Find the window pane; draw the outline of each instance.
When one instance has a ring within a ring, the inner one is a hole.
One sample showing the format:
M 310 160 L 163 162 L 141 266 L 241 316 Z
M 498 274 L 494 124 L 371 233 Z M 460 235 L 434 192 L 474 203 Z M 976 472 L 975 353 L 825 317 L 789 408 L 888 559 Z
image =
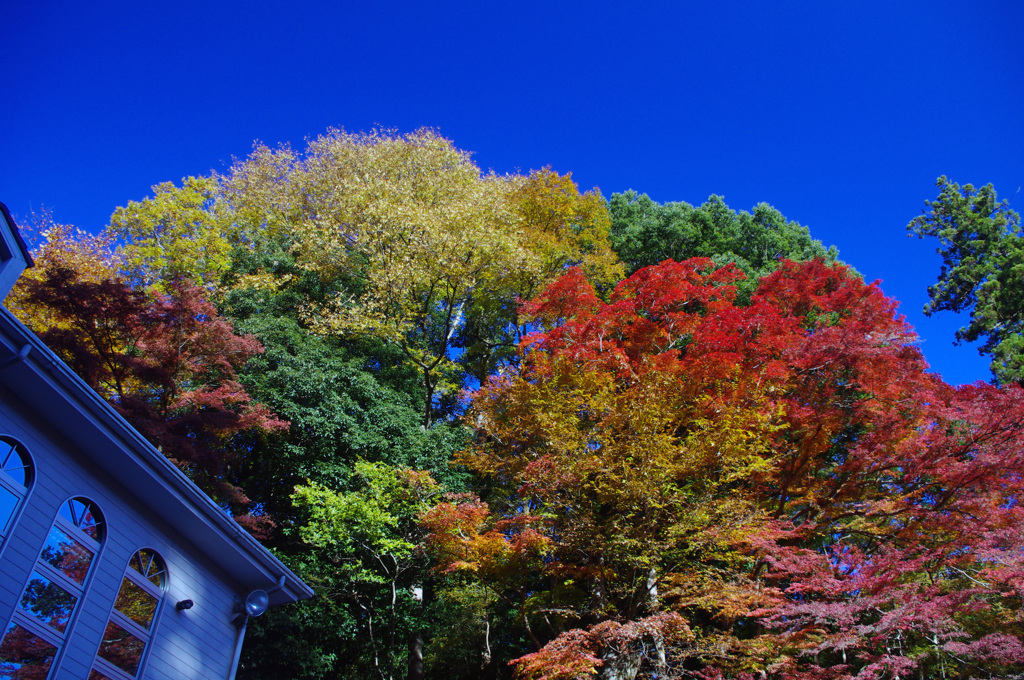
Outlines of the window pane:
M 93 555 L 90 550 L 70 537 L 61 529 L 55 525 L 51 530 L 46 543 L 41 551 L 41 559 L 60 571 L 71 579 L 80 584 L 84 583 Z
M 20 605 L 23 610 L 30 613 L 40 620 L 60 632 L 64 632 L 71 617 L 77 598 L 34 571 L 32 577 L 28 583 L 21 599 Z
M 99 651 L 99 656 L 113 664 L 131 675 L 136 673 L 146 644 L 112 622 L 108 623 Z
M 9 522 L 19 502 L 19 497 L 1 485 L 0 486 L 0 535 L 4 534 L 8 527 Z
M 158 603 L 157 599 L 126 577 L 123 581 L 114 607 L 123 614 L 145 628 L 149 628 Z
M 110 680 L 108 677 L 102 674 L 95 670 L 91 670 L 89 677 L 88 675 L 88 680 Z
M 155 551 L 144 549 L 140 549 L 130 558 L 129 566 L 156 586 L 163 587 L 163 583 L 165 572 L 165 568 L 161 558 Z
M 29 457 L 22 451 L 17 443 L 6 437 L 0 439 L 0 466 L 3 470 L 22 487 L 27 487 L 29 474 Z
M 98 542 L 102 541 L 103 536 L 102 529 L 102 517 L 95 505 L 86 498 L 75 498 L 70 500 L 61 507 L 60 514 L 85 533 Z
M 0 649 L 0 679 L 21 680 L 44 680 L 55 657 L 56 647 L 21 627 L 12 623 L 7 628 Z

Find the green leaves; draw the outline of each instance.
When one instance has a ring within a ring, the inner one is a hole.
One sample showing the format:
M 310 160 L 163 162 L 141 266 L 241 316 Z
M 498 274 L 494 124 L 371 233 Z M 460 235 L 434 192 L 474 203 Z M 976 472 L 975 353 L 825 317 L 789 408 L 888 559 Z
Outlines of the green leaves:
M 728 207 L 721 196 L 712 195 L 703 205 L 696 207 L 684 202 L 656 203 L 647 196 L 629 191 L 612 195 L 610 201 L 612 246 L 624 262 L 630 274 L 644 267 L 657 264 L 667 259 L 681 261 L 695 257 L 709 257 L 719 264 L 734 262 L 747 278 L 740 291 L 740 300 L 748 299 L 758 278 L 775 270 L 781 258 L 801 261 L 821 258 L 829 262 L 836 262 L 838 253 L 834 246 L 826 249 L 820 241 L 812 239 L 807 228 L 787 219 L 774 208 L 765 203 L 758 204 L 751 213 L 743 211 L 737 213 Z
M 928 236 L 940 239 L 937 252 L 944 258 L 938 282 L 929 287 L 930 302 L 923 309 L 928 316 L 940 311 L 970 311 L 970 322 L 956 332 L 957 342 L 983 340 L 978 353 L 992 356 L 991 370 L 998 383 L 1024 382 L 1024 237 L 1021 233 L 1019 214 L 1010 209 L 1007 201 L 999 201 L 991 184 L 977 188 L 969 184 L 961 186 L 943 176 L 936 181 L 941 193 L 935 201 L 926 201 L 927 209 L 908 224 L 907 230 L 921 238 Z
M 425 575 L 425 554 L 419 549 L 424 531 L 419 527 L 418 518 L 429 507 L 441 488 L 428 473 L 360 460 L 356 462 L 351 491 L 341 492 L 313 483 L 296 487 L 292 499 L 305 517 L 297 532 L 307 545 L 315 547 L 330 565 L 343 590 L 338 595 L 354 608 L 361 638 L 372 646 L 374 662 L 382 677 L 395 677 L 404 664 L 408 636 L 419 633 Z
M 292 497 L 294 502 L 304 508 L 309 519 L 299 530 L 300 536 L 311 545 L 329 547 L 340 555 L 354 555 L 364 551 L 372 558 L 368 565 L 361 562 L 355 578 L 381 583 L 394 576 L 391 566 L 410 558 L 417 546 L 412 540 L 418 515 L 427 509 L 429 498 L 437 492 L 439 487 L 427 474 L 400 470 L 383 463 L 372 463 L 361 460 L 355 463 L 356 491 L 340 493 L 316 483 L 296 487 Z

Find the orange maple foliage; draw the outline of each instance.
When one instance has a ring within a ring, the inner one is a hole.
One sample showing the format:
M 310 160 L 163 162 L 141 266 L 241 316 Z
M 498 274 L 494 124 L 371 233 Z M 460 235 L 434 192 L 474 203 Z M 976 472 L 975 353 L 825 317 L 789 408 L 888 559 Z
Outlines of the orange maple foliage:
M 606 677 L 840 677 L 933 668 L 1003 672 L 1024 662 L 1018 618 L 1009 612 L 1024 580 L 1019 500 L 1024 469 L 1024 400 L 1019 389 L 981 386 L 955 390 L 927 371 L 914 334 L 876 284 L 867 285 L 843 266 L 786 262 L 760 282 L 749 306 L 735 304 L 738 270 L 702 258 L 644 268 L 618 286 L 605 304 L 580 271 L 571 271 L 522 308 L 542 329 L 523 341 L 522 372 L 494 378 L 479 389 L 469 417 L 478 437 L 460 461 L 487 479 L 490 506 L 471 498 L 439 508 L 428 518 L 433 548 L 444 570 L 464 570 L 515 602 L 533 639 L 550 643 L 516 662 L 523 678 L 567 678 L 599 673 Z M 612 628 L 648 621 L 626 646 L 613 642 Z M 668 613 L 680 617 L 692 634 L 671 636 Z

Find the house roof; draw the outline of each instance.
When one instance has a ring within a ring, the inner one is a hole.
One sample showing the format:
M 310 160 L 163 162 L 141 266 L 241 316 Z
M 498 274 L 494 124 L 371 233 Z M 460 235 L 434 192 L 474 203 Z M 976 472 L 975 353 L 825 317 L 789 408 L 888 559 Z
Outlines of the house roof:
M 171 523 L 190 544 L 247 590 L 272 588 L 283 578 L 283 586 L 270 594 L 272 606 L 311 597 L 313 590 L 239 525 L 138 432 L 5 307 L 0 306 L 0 384 L 72 442 L 106 476 L 124 487 L 142 506 Z M 16 235 L 17 228 L 4 207 L 3 217 Z
M 21 256 L 30 267 L 34 264 L 29 250 L 16 226 L 14 221 L 7 207 L 4 203 L 0 202 L 0 214 L 11 227 L 10 234 Z

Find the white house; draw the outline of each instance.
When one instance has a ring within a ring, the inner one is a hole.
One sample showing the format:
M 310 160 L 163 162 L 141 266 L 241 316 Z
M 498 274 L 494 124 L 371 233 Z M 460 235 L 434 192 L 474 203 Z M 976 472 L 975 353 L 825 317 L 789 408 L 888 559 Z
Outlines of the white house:
M 111 408 L 5 308 L 0 305 L 0 626 L 0 679 L 36 680 L 233 679 L 248 617 L 268 607 L 310 597 L 313 591 L 237 524 Z M 32 261 L 5 206 L 0 203 L 0 301 Z

